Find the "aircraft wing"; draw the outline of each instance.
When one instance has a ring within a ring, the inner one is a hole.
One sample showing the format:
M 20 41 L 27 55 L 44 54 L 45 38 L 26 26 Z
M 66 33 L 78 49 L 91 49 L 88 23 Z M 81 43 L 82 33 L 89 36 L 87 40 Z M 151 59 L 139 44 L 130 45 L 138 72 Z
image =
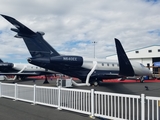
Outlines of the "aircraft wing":
M 39 73 L 0 73 L 0 75 L 13 75 L 26 76 L 33 76 L 42 75 Z
M 0 14 L 2 17 L 3 17 L 18 29 L 15 29 L 11 28 L 11 30 L 17 32 L 18 34 L 27 35 L 33 35 L 37 34 L 30 29 L 15 19 L 11 17 L 4 15 Z
M 101 77 L 105 77 L 106 79 L 106 75 L 109 79 L 112 78 L 118 78 L 120 76 L 119 73 L 101 73 L 93 75 L 90 77 L 95 77 L 96 78 Z

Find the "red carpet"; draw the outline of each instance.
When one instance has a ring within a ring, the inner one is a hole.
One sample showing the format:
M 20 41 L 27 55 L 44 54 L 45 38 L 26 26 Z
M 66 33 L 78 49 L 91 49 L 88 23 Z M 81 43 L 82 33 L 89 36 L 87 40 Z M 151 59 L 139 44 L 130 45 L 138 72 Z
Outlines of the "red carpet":
M 111 83 L 133 83 L 140 82 L 140 80 L 132 80 L 126 79 L 126 80 L 112 79 L 106 79 L 102 81 L 104 82 L 108 83 L 106 82 Z M 148 80 L 144 80 L 144 82 L 160 82 L 160 80 L 156 79 L 152 79 Z M 45 79 L 45 76 L 33 76 L 31 77 L 28 78 L 42 79 Z M 59 76 L 55 77 L 48 77 L 48 81 L 49 80 L 53 79 L 54 80 L 60 77 L 57 77 Z M 65 78 L 63 79 L 67 79 L 70 77 L 62 77 L 62 79 Z M 76 78 L 71 78 L 74 80 L 79 80 Z
M 117 79 L 110 79 L 106 80 L 103 80 L 103 82 L 110 82 L 123 83 L 131 83 L 140 82 L 140 80 L 130 80 L 126 79 L 128 80 L 123 80 L 121 81 Z M 156 79 L 152 79 L 148 80 L 144 80 L 144 82 L 160 82 L 160 80 Z

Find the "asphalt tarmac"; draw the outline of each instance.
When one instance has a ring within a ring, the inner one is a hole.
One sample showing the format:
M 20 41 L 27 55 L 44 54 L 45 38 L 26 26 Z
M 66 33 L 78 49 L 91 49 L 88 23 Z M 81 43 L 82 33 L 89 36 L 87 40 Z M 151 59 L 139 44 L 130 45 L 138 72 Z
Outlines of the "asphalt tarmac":
M 0 98 L 0 120 L 91 120 L 88 115 L 81 114 L 67 111 L 63 110 L 60 111 L 55 108 L 42 106 L 40 105 L 32 105 L 29 103 L 22 102 L 18 101 L 14 101 L 10 99 Z
M 77 113 L 63 110 L 60 111 L 55 108 L 38 105 L 32 105 L 29 103 L 18 101 L 13 101 L 12 99 L 0 98 L 0 120 L 45 120 L 54 120 L 52 119 L 59 120 L 70 120 L 74 119 L 79 120 L 91 120 L 88 115 L 82 114 Z M 76 89 L 94 89 L 97 91 L 112 92 L 117 93 L 130 94 L 139 95 L 143 93 L 147 96 L 151 96 L 160 97 L 160 82 L 145 82 L 143 83 L 135 82 L 133 83 L 101 83 L 101 86 L 93 87 L 95 86 L 87 87 L 73 87 Z M 43 81 L 45 80 L 36 80 L 35 83 L 37 85 L 47 86 L 51 86 L 55 87 L 56 85 L 56 80 L 49 80 L 49 84 L 43 84 Z M 27 80 L 29 81 L 19 81 L 18 84 L 26 84 L 33 85 L 35 81 L 31 80 Z M 97 118 L 94 120 L 101 120 L 101 118 Z M 146 90 L 145 86 L 149 87 L 148 88 L 148 90 Z M 10 82 L 12 81 L 8 81 L 6 82 Z

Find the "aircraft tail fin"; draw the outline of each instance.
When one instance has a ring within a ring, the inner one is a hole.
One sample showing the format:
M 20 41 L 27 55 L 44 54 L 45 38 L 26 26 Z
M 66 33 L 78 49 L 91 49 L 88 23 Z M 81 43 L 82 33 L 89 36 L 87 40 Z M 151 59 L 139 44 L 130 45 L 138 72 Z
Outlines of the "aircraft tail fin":
M 60 54 L 45 41 L 43 37 L 44 33 L 42 32 L 34 32 L 30 29 L 15 19 L 11 17 L 4 15 L 0 15 L 3 17 L 13 25 L 17 28 L 12 28 L 10 29 L 18 34 L 14 36 L 18 38 L 23 38 L 24 41 L 32 57 L 46 57 L 59 56 Z
M 115 38 L 115 42 L 116 46 L 117 55 L 119 63 L 119 73 L 120 75 L 129 76 L 134 76 L 134 71 L 132 66 L 123 48 L 119 40 Z
M 0 63 L 3 63 L 2 59 L 0 59 Z

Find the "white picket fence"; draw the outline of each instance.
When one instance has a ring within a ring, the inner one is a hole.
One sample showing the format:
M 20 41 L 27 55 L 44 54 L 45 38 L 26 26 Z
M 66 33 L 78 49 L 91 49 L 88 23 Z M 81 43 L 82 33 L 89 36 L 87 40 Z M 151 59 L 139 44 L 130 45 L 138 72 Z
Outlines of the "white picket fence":
M 138 95 L 119 94 L 106 92 L 94 91 L 94 89 L 88 90 L 77 89 L 73 89 L 58 87 L 48 87 L 32 85 L 12 84 L 4 83 L 0 83 L 0 97 L 11 98 L 11 99 L 23 101 L 32 103 L 33 104 L 37 104 L 54 107 L 60 110 L 63 109 L 76 112 L 90 115 L 92 117 L 100 117 L 109 119 L 120 120 L 160 120 L 160 97 L 156 97 L 146 96 L 144 94 Z

